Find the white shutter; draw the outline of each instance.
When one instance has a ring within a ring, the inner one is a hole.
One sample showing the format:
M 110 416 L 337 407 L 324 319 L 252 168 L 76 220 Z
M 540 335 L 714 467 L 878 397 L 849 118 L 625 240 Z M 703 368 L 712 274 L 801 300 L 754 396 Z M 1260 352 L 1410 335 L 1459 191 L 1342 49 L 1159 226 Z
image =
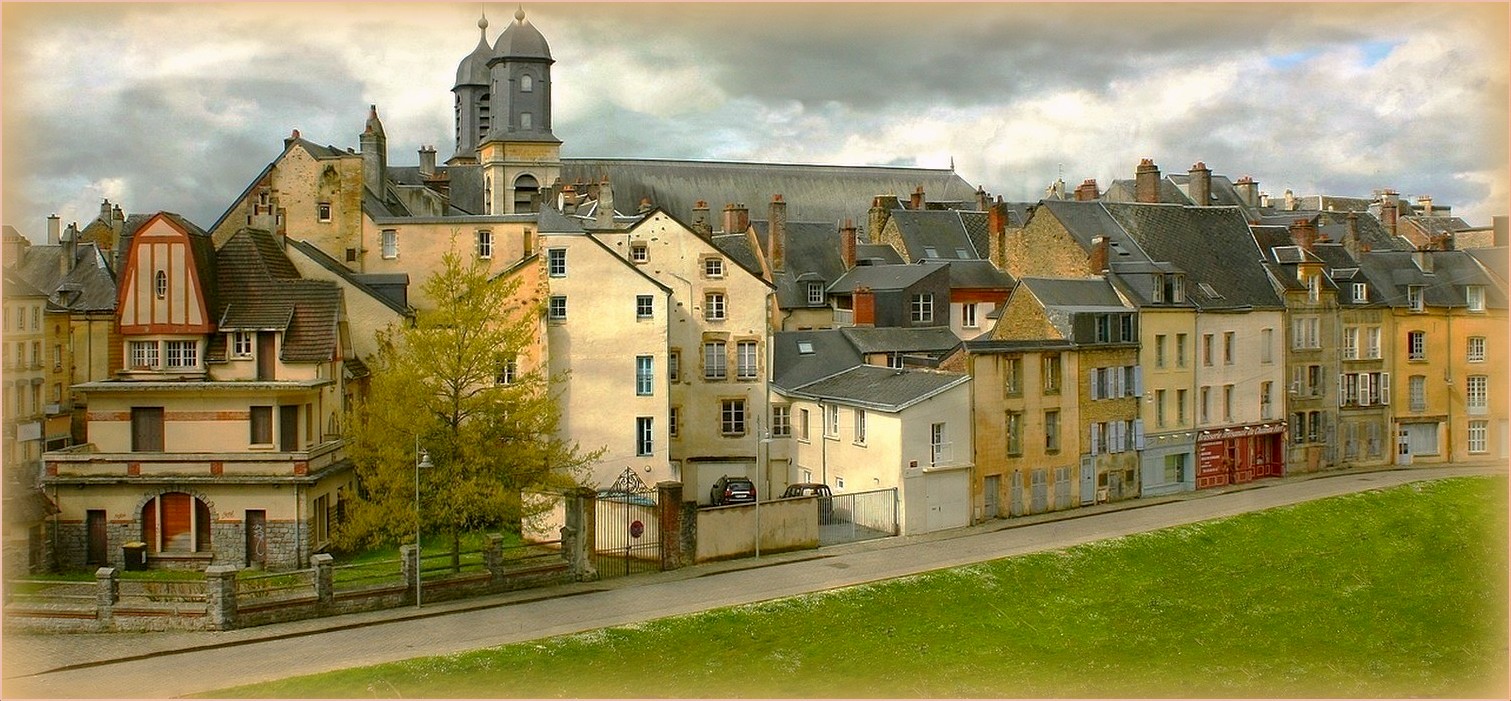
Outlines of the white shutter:
M 1387 406 L 1390 402 L 1390 373 L 1380 373 L 1379 378 L 1378 387 L 1379 403 Z
M 1358 373 L 1357 377 L 1358 381 L 1358 405 L 1367 407 L 1370 403 L 1370 377 L 1369 373 Z
M 1089 392 L 1092 400 L 1097 400 L 1101 399 L 1100 392 L 1100 378 L 1101 368 L 1093 368 L 1091 372 L 1088 376 L 1089 384 Z
M 1117 398 L 1124 396 L 1124 383 L 1123 370 L 1121 366 L 1115 367 L 1107 368 L 1111 381 L 1111 388 L 1110 397 Z
M 1100 442 L 1101 432 L 1101 425 L 1093 422 L 1090 426 L 1090 454 L 1094 456 L 1098 454 L 1098 447 Z
M 1135 419 L 1133 422 L 1134 448 L 1137 450 L 1143 450 L 1146 444 L 1145 442 L 1144 423 L 1142 419 Z
M 1346 405 L 1348 398 L 1348 385 L 1345 378 L 1345 374 L 1338 374 L 1338 385 L 1339 389 L 1338 396 L 1338 405 L 1342 406 Z
M 1121 420 L 1108 422 L 1108 430 L 1109 434 L 1108 443 L 1109 453 L 1120 453 L 1123 449 L 1123 425 Z
M 1134 397 L 1142 397 L 1144 393 L 1143 385 L 1142 370 L 1142 366 L 1133 366 L 1134 388 Z

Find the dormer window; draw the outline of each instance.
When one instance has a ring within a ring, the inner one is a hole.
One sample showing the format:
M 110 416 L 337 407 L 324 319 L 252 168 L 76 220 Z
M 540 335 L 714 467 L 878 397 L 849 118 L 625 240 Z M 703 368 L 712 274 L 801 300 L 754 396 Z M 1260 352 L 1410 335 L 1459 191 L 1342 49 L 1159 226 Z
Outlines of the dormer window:
M 1171 274 L 1159 276 L 1163 278 L 1163 301 L 1167 303 L 1171 303 L 1175 304 L 1182 303 L 1184 299 L 1184 279 L 1182 275 Z
M 1356 303 L 1363 303 L 1367 301 L 1367 283 L 1357 282 L 1352 284 L 1352 300 Z
M 1470 285 L 1466 287 L 1466 301 L 1469 311 L 1474 312 L 1481 312 L 1485 311 L 1485 290 L 1484 286 L 1478 285 Z
M 818 282 L 807 282 L 807 302 L 811 305 L 822 305 L 824 302 L 824 288 L 822 283 Z
M 253 333 L 242 331 L 238 331 L 231 334 L 231 355 L 235 358 L 248 358 L 252 357 L 252 343 Z
M 631 244 L 630 249 L 630 258 L 632 262 L 638 264 L 648 262 L 649 253 L 647 244 L 642 242 L 636 242 Z
M 1407 288 L 1407 304 L 1411 311 L 1416 312 L 1424 311 L 1424 286 L 1420 285 L 1409 285 Z
M 1308 296 L 1308 300 L 1312 302 L 1317 302 L 1320 298 L 1320 281 L 1321 275 L 1314 274 L 1306 278 L 1307 284 Z
M 166 271 L 160 270 L 155 273 L 154 280 L 154 285 L 155 295 L 157 299 L 165 299 L 168 291 L 168 279 Z
M 533 78 L 529 75 L 522 75 L 520 81 L 520 92 L 533 92 Z
M 1165 300 L 1165 275 L 1156 272 L 1152 277 L 1153 279 L 1151 299 L 1152 303 L 1163 303 Z

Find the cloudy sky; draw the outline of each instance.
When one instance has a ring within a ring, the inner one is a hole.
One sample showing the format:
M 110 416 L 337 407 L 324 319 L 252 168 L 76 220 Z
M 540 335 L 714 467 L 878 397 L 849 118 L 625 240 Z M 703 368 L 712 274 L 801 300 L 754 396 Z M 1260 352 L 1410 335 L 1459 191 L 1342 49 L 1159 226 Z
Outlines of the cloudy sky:
M 1183 172 L 1198 159 L 1229 178 L 1252 175 L 1268 193 L 1367 195 L 1380 188 L 1433 197 L 1476 225 L 1508 211 L 1508 21 L 1506 4 L 913 4 L 526 4 L 527 15 L 549 40 L 554 58 L 555 129 L 566 156 L 679 158 L 946 167 L 1010 200 L 1034 200 L 1060 174 L 1071 187 L 1086 178 L 1129 178 L 1140 157 L 1151 157 L 1167 172 Z M 105 196 L 134 213 L 170 209 L 208 227 L 279 150 L 291 129 L 316 142 L 355 149 L 369 103 L 377 103 L 389 138 L 391 163 L 415 164 L 417 147 L 433 143 L 443 158 L 452 152 L 452 88 L 457 64 L 478 42 L 478 13 L 487 11 L 490 43 L 512 18 L 515 4 L 3 4 L 3 220 L 36 239 L 44 235 L 47 214 L 87 223 Z

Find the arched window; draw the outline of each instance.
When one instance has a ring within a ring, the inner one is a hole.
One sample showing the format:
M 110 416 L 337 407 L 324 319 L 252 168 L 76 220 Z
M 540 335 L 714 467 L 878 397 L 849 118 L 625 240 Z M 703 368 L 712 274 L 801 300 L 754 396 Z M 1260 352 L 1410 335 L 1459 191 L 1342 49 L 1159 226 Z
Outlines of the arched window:
M 527 74 L 521 76 L 519 85 L 520 85 L 520 92 L 531 92 L 533 89 L 533 77 Z
M 210 548 L 210 529 L 211 517 L 208 505 L 188 493 L 170 492 L 151 499 L 142 507 L 142 540 L 147 544 L 149 552 L 189 553 L 194 552 L 208 552 Z
M 515 213 L 526 213 L 538 211 L 538 203 L 536 199 L 539 194 L 539 188 L 538 181 L 531 175 L 525 174 L 518 177 L 514 184 L 514 196 L 513 200 Z

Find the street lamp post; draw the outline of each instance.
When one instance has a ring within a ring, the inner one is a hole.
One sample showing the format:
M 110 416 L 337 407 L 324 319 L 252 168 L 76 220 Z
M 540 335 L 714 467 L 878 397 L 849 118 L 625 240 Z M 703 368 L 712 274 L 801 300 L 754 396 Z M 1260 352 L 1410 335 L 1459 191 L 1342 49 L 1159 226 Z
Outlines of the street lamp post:
M 416 608 L 420 607 L 422 599 L 422 574 L 423 566 L 421 544 L 420 477 L 421 470 L 433 467 L 428 451 L 420 449 L 419 445 L 418 436 L 416 436 L 415 451 L 416 455 L 415 478 L 415 529 L 416 537 L 415 550 Z

